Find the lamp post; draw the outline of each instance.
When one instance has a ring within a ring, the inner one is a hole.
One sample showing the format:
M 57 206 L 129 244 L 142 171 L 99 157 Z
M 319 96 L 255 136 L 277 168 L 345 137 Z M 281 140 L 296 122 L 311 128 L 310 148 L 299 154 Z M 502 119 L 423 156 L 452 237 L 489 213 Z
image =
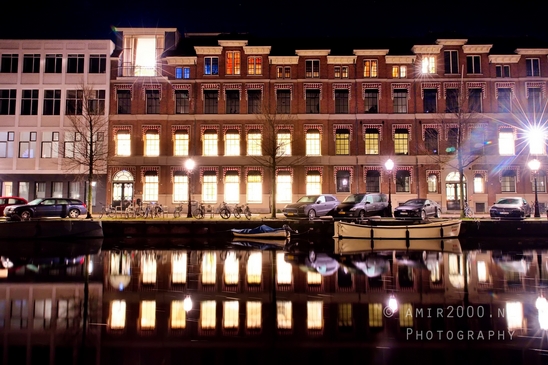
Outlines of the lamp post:
M 190 158 L 185 161 L 185 168 L 187 173 L 188 191 L 188 201 L 187 218 L 192 218 L 192 214 L 191 191 L 191 175 L 193 170 L 195 166 L 195 162 Z
M 540 213 L 539 209 L 538 196 L 537 181 L 537 177 L 538 171 L 540 167 L 540 162 L 538 159 L 534 159 L 530 161 L 529 161 L 528 165 L 532 172 L 534 176 L 534 192 L 535 196 L 534 203 L 534 217 L 536 218 L 540 218 Z
M 389 217 L 393 217 L 392 210 L 391 193 L 392 175 L 392 171 L 394 166 L 394 162 L 390 159 L 388 159 L 385 163 L 385 167 L 389 174 L 389 181 L 388 200 L 388 205 Z

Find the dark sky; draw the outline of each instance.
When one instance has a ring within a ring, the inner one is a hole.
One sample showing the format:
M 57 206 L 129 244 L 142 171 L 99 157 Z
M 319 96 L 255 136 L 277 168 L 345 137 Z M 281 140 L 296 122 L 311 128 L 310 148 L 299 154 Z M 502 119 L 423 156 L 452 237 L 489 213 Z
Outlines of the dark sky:
M 9 0 L 9 12 L 5 6 L 0 22 L 0 38 L 30 38 L 41 39 L 64 38 L 114 38 L 112 27 L 176 27 L 182 32 L 246 32 L 266 36 L 342 36 L 346 35 L 382 37 L 389 36 L 422 36 L 430 33 L 461 34 L 469 36 L 531 36 L 548 40 L 547 14 L 548 8 L 547 2 L 540 0 L 523 0 L 516 2 L 485 0 L 406 1 L 400 0 L 345 1 L 277 0 L 272 1 L 256 0 L 190 0 L 171 1 L 167 0 L 61 0 L 57 1 L 45 0 Z

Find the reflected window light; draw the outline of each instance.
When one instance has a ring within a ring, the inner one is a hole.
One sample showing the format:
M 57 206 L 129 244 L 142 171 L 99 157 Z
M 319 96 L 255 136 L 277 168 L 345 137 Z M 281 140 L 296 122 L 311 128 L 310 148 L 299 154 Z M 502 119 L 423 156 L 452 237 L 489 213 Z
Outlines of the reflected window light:
M 538 311 L 538 315 L 539 325 L 542 330 L 548 330 L 548 301 L 543 297 L 538 297 L 536 301 L 536 307 Z
M 477 264 L 477 269 L 478 281 L 481 283 L 486 283 L 487 281 L 487 269 L 486 262 L 484 261 L 478 261 Z
M 289 301 L 277 301 L 277 323 L 278 329 L 292 329 L 292 303 Z
M 215 252 L 204 252 L 202 260 L 202 284 L 210 285 L 215 284 L 216 280 L 216 256 Z
M 200 325 L 202 329 L 215 329 L 216 325 L 216 301 L 202 301 L 200 307 Z
M 238 284 L 239 280 L 239 260 L 236 255 L 237 254 L 233 251 L 228 252 L 224 263 L 224 280 L 226 285 L 234 285 Z
M 156 301 L 141 301 L 140 312 L 140 329 L 155 329 L 155 323 Z
M 372 327 L 382 327 L 383 325 L 383 305 L 380 303 L 369 303 L 369 326 Z
M 185 284 L 187 277 L 187 252 L 179 252 L 172 255 L 172 264 L 171 268 L 172 272 L 171 275 L 172 283 L 177 284 Z
M 322 277 L 320 273 L 316 272 L 307 272 L 307 281 L 308 285 L 321 285 L 322 279 Z
M 319 330 L 323 328 L 323 301 L 307 301 L 307 329 Z
M 246 302 L 246 327 L 249 329 L 260 329 L 262 322 L 262 303 L 257 301 Z
M 448 262 L 449 280 L 452 285 L 456 288 L 463 288 L 464 286 L 463 256 L 462 255 L 452 254 L 448 254 Z
M 508 330 L 523 329 L 523 307 L 521 302 L 506 302 L 506 310 L 507 322 Z
M 111 329 L 124 329 L 125 327 L 126 305 L 126 301 L 112 301 L 110 306 L 110 310 L 109 323 Z
M 176 300 L 171 302 L 170 326 L 173 329 L 184 329 L 186 326 L 186 312 L 184 308 L 184 302 L 181 300 Z
M 249 256 L 247 264 L 247 284 L 260 284 L 262 277 L 262 252 L 252 252 Z
M 338 304 L 338 323 L 339 327 L 352 327 L 353 324 L 352 319 L 352 305 L 353 304 L 349 303 Z
M 277 252 L 277 283 L 280 285 L 287 285 L 292 283 L 292 267 L 290 263 L 285 262 L 284 257 L 284 252 Z
M 88 266 L 88 274 L 92 274 L 93 272 L 93 262 L 90 258 Z
M 157 267 L 156 256 L 151 253 L 143 253 L 141 261 L 142 281 L 143 284 L 156 284 L 156 273 Z
M 400 306 L 399 315 L 399 319 L 400 327 L 405 328 L 413 327 L 413 307 L 411 303 L 402 303 Z
M 239 301 L 225 301 L 223 304 L 223 328 L 228 329 L 237 329 L 239 326 Z

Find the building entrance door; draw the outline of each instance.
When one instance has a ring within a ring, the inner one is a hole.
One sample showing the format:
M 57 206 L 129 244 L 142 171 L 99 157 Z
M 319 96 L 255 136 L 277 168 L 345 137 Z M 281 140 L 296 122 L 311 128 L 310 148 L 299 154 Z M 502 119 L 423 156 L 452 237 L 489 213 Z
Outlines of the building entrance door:
M 121 206 L 124 211 L 129 205 L 133 201 L 134 193 L 134 182 L 133 175 L 127 171 L 123 170 L 118 172 L 114 177 L 113 187 L 112 192 L 112 205 L 115 207 Z
M 461 196 L 459 186 L 459 172 L 452 172 L 447 176 L 445 185 L 446 195 L 446 208 L 449 212 L 449 210 L 460 210 Z M 466 199 L 466 195 L 467 189 L 465 180 L 463 180 L 464 195 L 465 193 L 464 199 Z

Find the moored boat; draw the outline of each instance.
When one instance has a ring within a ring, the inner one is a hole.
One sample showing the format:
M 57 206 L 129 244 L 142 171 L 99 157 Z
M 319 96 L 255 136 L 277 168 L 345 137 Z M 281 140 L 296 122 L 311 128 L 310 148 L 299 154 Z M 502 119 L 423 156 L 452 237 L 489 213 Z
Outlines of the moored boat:
M 334 238 L 364 238 L 376 240 L 379 239 L 409 239 L 407 240 L 420 239 L 445 238 L 458 237 L 460 230 L 461 220 L 457 219 L 441 219 L 424 222 L 411 223 L 406 221 L 398 221 L 368 220 L 367 223 L 359 224 L 337 221 L 334 222 Z
M 353 238 L 335 238 L 334 253 L 343 255 L 348 254 L 388 251 L 432 251 L 453 253 L 458 254 L 462 253 L 460 242 L 458 238 L 417 239 L 381 239 L 377 240 L 373 239 Z
M 285 226 L 281 228 L 273 228 L 266 225 L 262 225 L 251 229 L 232 229 L 233 237 L 244 238 L 251 240 L 260 239 L 289 239 L 291 230 L 289 227 Z

